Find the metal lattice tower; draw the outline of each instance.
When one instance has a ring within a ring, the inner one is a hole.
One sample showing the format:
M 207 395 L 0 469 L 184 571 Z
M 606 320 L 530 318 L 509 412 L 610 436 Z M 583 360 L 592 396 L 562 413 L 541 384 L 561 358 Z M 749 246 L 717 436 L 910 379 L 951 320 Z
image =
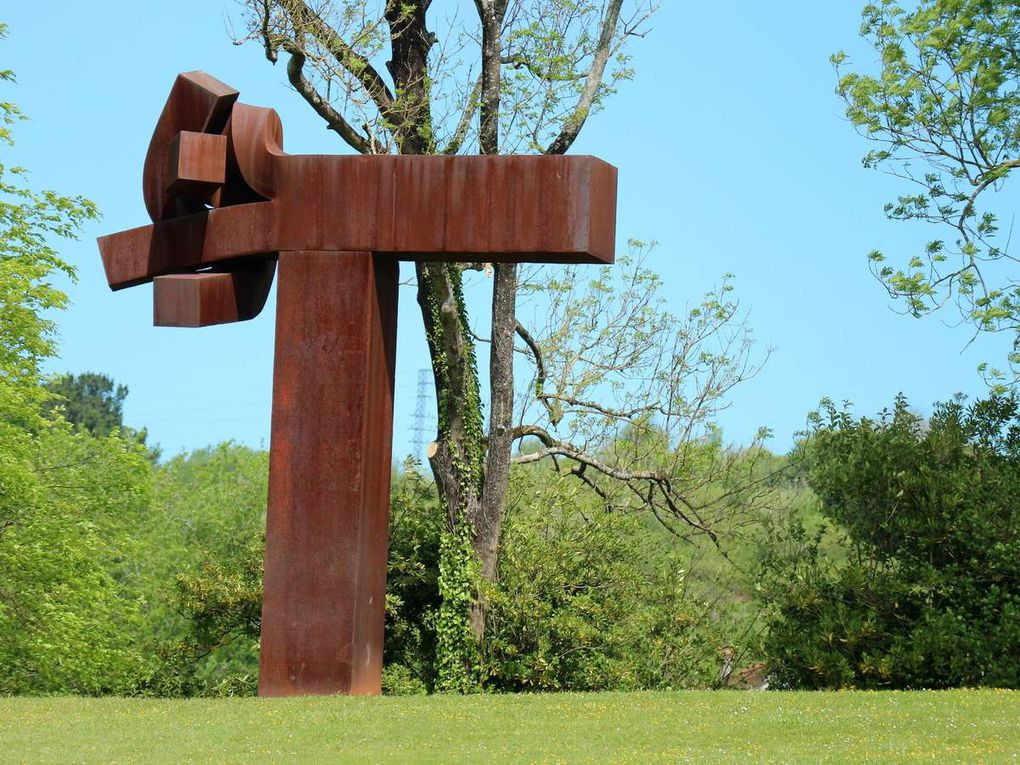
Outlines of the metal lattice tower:
M 429 369 L 419 369 L 418 376 L 416 406 L 413 417 L 413 427 L 412 456 L 418 459 L 422 459 L 424 450 L 426 423 L 426 408 L 429 398 Z

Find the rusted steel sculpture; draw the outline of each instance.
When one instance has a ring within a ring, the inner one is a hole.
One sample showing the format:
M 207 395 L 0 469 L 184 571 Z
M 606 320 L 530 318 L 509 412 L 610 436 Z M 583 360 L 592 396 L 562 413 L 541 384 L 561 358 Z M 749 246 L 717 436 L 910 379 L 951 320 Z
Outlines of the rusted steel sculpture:
M 398 273 L 397 260 L 460 260 L 611 263 L 614 257 L 616 169 L 593 157 L 290 156 L 282 151 L 282 126 L 274 110 L 237 103 L 238 92 L 201 71 L 178 75 L 154 132 L 144 166 L 143 191 L 152 224 L 98 239 L 108 282 L 115 290 L 153 281 L 155 325 L 197 327 L 254 318 L 264 307 L 277 265 L 279 269 L 259 693 L 264 696 L 311 694 L 376 694 L 380 692 L 387 544 Z

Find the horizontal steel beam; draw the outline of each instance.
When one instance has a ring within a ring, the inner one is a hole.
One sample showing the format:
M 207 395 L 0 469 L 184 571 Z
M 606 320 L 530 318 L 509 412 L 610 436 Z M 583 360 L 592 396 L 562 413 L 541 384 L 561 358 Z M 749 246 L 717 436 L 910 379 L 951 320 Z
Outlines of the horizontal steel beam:
M 369 251 L 405 260 L 457 260 L 612 263 L 615 251 L 616 168 L 596 158 L 584 156 L 431 157 L 282 155 L 273 158 L 273 200 L 228 206 L 173 218 L 99 238 L 99 246 L 110 287 L 119 289 L 150 281 L 156 276 L 192 271 L 239 258 L 288 250 L 319 251 Z

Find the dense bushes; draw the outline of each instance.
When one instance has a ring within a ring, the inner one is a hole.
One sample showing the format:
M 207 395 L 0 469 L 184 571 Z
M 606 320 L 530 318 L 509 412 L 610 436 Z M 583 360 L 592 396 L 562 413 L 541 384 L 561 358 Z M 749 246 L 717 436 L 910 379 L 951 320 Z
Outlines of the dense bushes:
M 910 412 L 904 398 L 877 420 L 855 419 L 831 407 L 806 446 L 810 480 L 833 531 L 808 533 L 801 523 L 789 528 L 766 562 L 768 599 L 773 610 L 767 646 L 775 678 L 796 687 L 933 688 L 967 685 L 1020 686 L 1020 493 L 1020 415 L 1014 398 L 994 397 L 966 407 L 960 399 L 939 405 L 928 422 Z
M 1020 686 L 1014 655 L 1020 653 L 1020 519 L 1020 418 L 1015 400 L 995 397 L 968 407 L 956 400 L 939 406 L 927 422 L 911 412 L 903 400 L 877 420 L 855 419 L 830 407 L 808 440 L 795 476 L 778 481 L 776 495 L 801 504 L 784 522 L 775 514 L 768 519 L 776 528 L 761 548 L 751 539 L 728 543 L 728 561 L 711 546 L 673 538 L 640 513 L 611 512 L 580 483 L 533 466 L 515 471 L 497 583 L 486 589 L 486 638 L 475 669 L 481 688 L 496 691 L 711 687 L 719 684 L 724 646 L 750 664 L 763 637 L 773 686 L 903 688 L 967 685 Z M 14 459 L 2 463 L 0 511 L 8 519 L 0 539 L 0 693 L 139 693 L 165 695 L 252 694 L 257 679 L 267 454 L 228 443 L 153 466 L 141 444 L 116 434 L 99 439 L 58 419 L 40 419 Z M 392 694 L 434 691 L 439 549 L 443 518 L 432 484 L 412 465 L 394 475 L 386 616 L 384 690 Z M 738 572 L 757 549 L 763 563 L 757 594 Z M 820 497 L 815 507 L 794 484 L 805 479 Z M 763 604 L 769 617 L 763 636 L 754 619 Z
M 673 538 L 640 513 L 613 512 L 580 483 L 533 466 L 515 471 L 498 578 L 486 591 L 486 638 L 475 669 L 480 688 L 497 691 L 711 687 L 719 684 L 724 646 L 750 664 L 763 637 L 773 686 L 817 688 L 906 688 L 1020 684 L 1020 587 L 1020 415 L 1014 399 L 994 398 L 967 407 L 957 400 L 938 406 L 929 421 L 911 413 L 904 400 L 877 420 L 855 419 L 830 407 L 805 445 L 796 475 L 777 482 L 777 497 L 801 500 L 797 512 L 769 516 L 775 530 L 760 548 L 752 538 L 728 545 L 727 560 L 711 546 Z M 141 445 L 116 433 L 101 439 L 61 421 L 42 419 L 2 467 L 0 554 L 0 693 L 140 693 L 164 695 L 251 694 L 257 678 L 267 454 L 228 443 L 153 466 Z M 434 690 L 439 552 L 443 515 L 431 483 L 412 465 L 394 475 L 388 581 L 384 687 L 389 694 Z M 763 560 L 757 593 L 739 573 L 756 549 Z M 794 484 L 803 479 L 818 493 L 817 507 Z M 769 617 L 763 636 L 754 619 L 762 605 Z
M 597 690 L 709 686 L 719 677 L 719 649 L 726 641 L 721 624 L 712 622 L 707 604 L 695 598 L 688 590 L 686 566 L 690 563 L 690 550 L 663 545 L 661 530 L 646 527 L 641 516 L 608 511 L 592 501 L 594 497 L 570 477 L 557 477 L 545 471 L 521 471 L 514 477 L 518 500 L 504 528 L 498 584 L 490 590 L 483 663 L 486 686 L 500 691 Z
M 256 687 L 261 606 L 262 565 L 268 473 L 268 454 L 235 444 L 228 443 L 178 456 L 156 469 L 154 499 L 143 542 L 150 553 L 144 564 L 145 587 L 150 596 L 145 614 L 152 654 L 156 657 L 142 691 L 162 695 L 212 695 L 253 693 Z
M 436 647 L 436 619 L 440 608 L 439 577 L 440 542 L 446 516 L 430 483 L 411 462 L 395 476 L 391 496 L 390 541 L 387 577 L 386 618 L 384 645 L 384 693 L 418 693 L 434 688 L 436 679 L 435 655 Z
M 540 468 L 515 469 L 496 584 L 485 587 L 486 609 L 485 639 L 476 669 L 482 689 L 500 691 L 596 690 L 711 686 L 719 680 L 721 646 L 733 643 L 742 649 L 753 633 L 744 614 L 728 619 L 739 611 L 699 597 L 689 585 L 688 569 L 696 546 L 667 537 L 663 530 L 640 515 L 607 511 L 596 495 L 569 476 L 558 476 Z M 435 625 L 440 601 L 437 582 L 440 534 L 444 517 L 430 485 L 412 468 L 398 477 L 394 490 L 388 587 L 385 688 L 393 693 L 431 690 L 435 681 Z
M 708 686 L 719 680 L 720 646 L 739 640 L 747 625 L 733 626 L 691 593 L 687 580 L 688 544 L 681 553 L 665 542 L 661 531 L 645 524 L 640 516 L 608 513 L 571 479 L 551 479 L 543 472 L 522 469 L 515 479 L 515 507 L 504 530 L 504 551 L 497 585 L 489 589 L 486 640 L 477 668 L 482 688 L 492 690 L 588 690 Z M 176 531 L 163 522 L 159 535 L 192 533 L 205 505 L 200 487 L 226 483 L 228 497 L 244 485 L 244 498 L 234 495 L 232 513 L 251 522 L 238 522 L 235 543 L 214 550 L 206 539 L 178 559 L 173 612 L 178 615 L 176 638 L 163 640 L 165 662 L 149 692 L 184 694 L 249 693 L 254 688 L 261 595 L 261 532 L 265 462 L 233 445 L 179 460 L 161 471 L 159 494 L 175 507 Z M 386 615 L 384 690 L 393 694 L 433 691 L 436 681 L 436 623 L 440 602 L 437 577 L 443 515 L 431 484 L 411 465 L 394 479 Z

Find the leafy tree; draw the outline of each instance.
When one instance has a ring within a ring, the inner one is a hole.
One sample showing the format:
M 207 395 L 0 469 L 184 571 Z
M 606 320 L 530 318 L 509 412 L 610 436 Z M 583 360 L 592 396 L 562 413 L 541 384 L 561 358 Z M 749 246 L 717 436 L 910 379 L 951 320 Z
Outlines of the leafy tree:
M 680 314 L 670 311 L 662 294 L 663 280 L 645 265 L 655 246 L 632 240 L 629 251 L 615 266 L 596 269 L 573 266 L 523 282 L 527 293 L 540 295 L 539 311 L 545 319 L 535 337 L 527 335 L 524 351 L 533 363 L 532 376 L 522 398 L 522 422 L 512 433 L 529 446 L 511 459 L 514 464 L 542 463 L 556 473 L 569 475 L 597 491 L 612 508 L 649 511 L 668 529 L 676 533 L 705 533 L 713 537 L 731 513 L 752 511 L 766 484 L 757 472 L 766 453 L 757 447 L 768 431 L 761 431 L 746 451 L 727 451 L 713 420 L 730 390 L 757 372 L 761 362 L 752 358 L 752 337 L 732 292 L 731 276 Z M 740 490 L 744 492 L 743 502 L 730 502 Z
M 48 311 L 66 306 L 67 297 L 50 282 L 57 275 L 74 279 L 75 270 L 62 260 L 51 243 L 51 237 L 74 237 L 84 222 L 97 217 L 98 212 L 93 203 L 81 197 L 66 197 L 51 191 L 36 191 L 27 186 L 27 169 L 0 161 L 0 371 L 0 427 L 6 428 L 38 424 L 39 406 L 46 394 L 40 387 L 40 362 L 54 353 L 54 322 L 43 315 Z M 24 117 L 15 104 L 0 100 L 0 148 L 14 146 L 12 127 Z M 15 77 L 11 70 L 0 69 L 0 83 L 14 83 Z M 0 41 L 6 34 L 6 25 L 0 24 Z
M 1020 668 L 1014 658 L 1020 651 L 1020 414 L 1015 398 L 995 397 L 966 406 L 960 398 L 938 405 L 928 422 L 911 412 L 902 396 L 879 419 L 856 419 L 828 404 L 808 445 L 809 479 L 820 500 L 822 513 L 839 533 L 835 538 L 820 529 L 813 534 L 796 524 L 768 559 L 766 592 L 774 610 L 767 645 L 777 679 L 796 687 L 930 688 L 969 685 L 1020 687 Z
M 128 584 L 124 562 L 131 548 L 130 529 L 145 501 L 149 467 L 134 445 L 117 438 L 98 439 L 72 429 L 64 420 L 46 420 L 40 364 L 55 351 L 54 322 L 43 315 L 66 304 L 66 295 L 51 283 L 58 276 L 73 278 L 74 270 L 60 259 L 51 238 L 76 236 L 83 222 L 98 215 L 95 206 L 85 199 L 30 189 L 26 170 L 0 162 L 0 693 L 88 693 L 129 691 L 139 669 L 138 598 Z M 23 116 L 12 103 L 0 99 L 0 145 L 13 146 L 12 127 Z M 13 82 L 13 73 L 0 69 L 0 81 Z
M 464 26 L 455 14 L 438 35 L 430 27 L 431 0 L 416 3 L 283 0 L 252 0 L 246 4 L 247 39 L 260 43 L 271 63 L 286 57 L 288 82 L 341 139 L 358 153 L 453 154 L 470 149 L 486 155 L 519 150 L 561 154 L 570 148 L 590 114 L 599 108 L 615 81 L 630 75 L 621 49 L 651 11 L 651 4 L 638 0 L 632 13 L 622 14 L 623 0 L 596 2 L 477 0 Z M 488 429 L 484 423 L 475 344 L 464 299 L 464 265 L 422 262 L 416 265 L 417 289 L 436 383 L 438 432 L 430 462 L 448 519 L 448 537 L 444 540 L 441 590 L 447 595 L 440 633 L 441 649 L 451 657 L 446 686 L 468 687 L 467 656 L 456 658 L 482 631 L 485 617 L 478 609 L 467 619 L 476 557 L 483 576 L 493 577 L 513 448 L 514 342 L 518 268 L 512 263 L 493 266 Z M 376 64 L 388 54 L 385 70 Z
M 912 8 L 897 0 L 880 0 L 864 7 L 861 33 L 879 55 L 880 69 L 875 75 L 850 71 L 850 60 L 844 52 L 832 57 L 840 77 L 837 89 L 852 125 L 880 146 L 863 157 L 866 167 L 881 168 L 907 181 L 909 190 L 884 208 L 891 219 L 932 223 L 943 229 L 900 265 L 892 265 L 880 251 L 870 253 L 872 268 L 894 297 L 902 298 L 909 312 L 919 317 L 954 301 L 963 317 L 981 331 L 1007 331 L 1017 334 L 1009 361 L 1015 372 L 1020 362 L 1020 288 L 1011 270 L 1016 257 L 1010 254 L 1010 236 L 999 237 L 999 207 L 987 197 L 1004 187 L 1020 159 L 1020 5 L 992 0 L 922 0 Z M 983 367 L 996 378 L 1003 373 Z
M 128 394 L 127 386 L 115 383 L 108 375 L 98 373 L 86 372 L 78 375 L 68 374 L 59 375 L 44 382 L 44 387 L 51 395 L 46 404 L 46 411 L 51 418 L 57 416 L 99 437 L 107 436 L 116 429 L 122 437 L 135 441 L 146 448 L 150 460 L 155 463 L 159 460 L 162 451 L 159 445 L 147 446 L 148 428 L 137 429 L 123 425 L 123 403 Z
M 104 436 L 123 425 L 123 403 L 128 394 L 127 386 L 115 383 L 108 375 L 86 372 L 78 375 L 70 374 L 60 375 L 46 382 L 45 387 L 57 397 L 51 406 L 60 408 L 63 418 L 72 424 L 81 426 L 96 436 Z
M 440 551 L 440 590 L 443 602 L 438 619 L 441 687 L 473 688 L 476 644 L 484 636 L 485 608 L 478 581 L 495 581 L 512 464 L 523 441 L 538 439 L 543 447 L 525 457 L 569 470 L 582 482 L 600 474 L 646 490 L 676 520 L 700 523 L 685 507 L 687 484 L 633 463 L 599 460 L 620 429 L 655 416 L 671 435 L 698 431 L 726 391 L 750 369 L 735 305 L 721 294 L 689 316 L 658 318 L 654 279 L 643 268 L 619 277 L 605 274 L 588 286 L 578 270 L 524 273 L 514 264 L 417 263 L 416 284 L 436 386 L 438 431 L 429 458 L 447 524 Z M 286 61 L 287 81 L 347 146 L 362 154 L 563 153 L 570 149 L 589 117 L 599 110 L 619 82 L 632 76 L 624 45 L 642 33 L 655 5 L 651 0 L 475 0 L 473 13 L 438 17 L 430 0 L 415 3 L 283 0 L 249 0 L 245 4 L 246 39 L 261 44 L 270 62 Z M 549 348 L 517 318 L 520 292 L 558 303 L 559 335 Z M 491 273 L 491 314 L 480 337 L 473 332 L 465 296 L 471 271 Z M 530 410 L 538 419 L 515 422 L 515 354 L 520 351 L 535 365 L 535 382 L 526 393 L 540 405 Z M 572 338 L 625 350 L 615 363 L 609 350 L 579 372 Z M 488 343 L 488 390 L 483 393 L 477 369 L 478 342 Z M 590 327 L 591 309 L 601 304 L 614 323 Z M 560 387 L 557 365 L 577 376 Z M 636 406 L 620 406 L 621 399 L 651 396 Z M 667 333 L 687 329 L 694 333 L 676 341 Z M 723 337 L 715 353 L 709 352 L 716 331 Z M 587 440 L 582 434 L 589 425 L 600 432 Z M 538 294 L 538 285 L 555 283 L 558 287 Z M 612 285 L 607 295 L 584 293 Z M 622 394 L 619 386 L 632 387 L 633 395 Z
M 134 691 L 138 678 L 144 674 L 142 596 L 132 576 L 131 564 L 141 553 L 134 539 L 148 502 L 150 466 L 138 444 L 112 436 L 100 440 L 60 422 L 44 425 L 34 436 L 32 450 L 18 463 L 7 462 L 11 453 L 0 443 L 4 466 L 0 508 L 7 520 L 0 538 L 0 694 L 27 693 L 125 693 Z M 11 466 L 22 469 L 23 482 L 12 487 L 7 481 Z

